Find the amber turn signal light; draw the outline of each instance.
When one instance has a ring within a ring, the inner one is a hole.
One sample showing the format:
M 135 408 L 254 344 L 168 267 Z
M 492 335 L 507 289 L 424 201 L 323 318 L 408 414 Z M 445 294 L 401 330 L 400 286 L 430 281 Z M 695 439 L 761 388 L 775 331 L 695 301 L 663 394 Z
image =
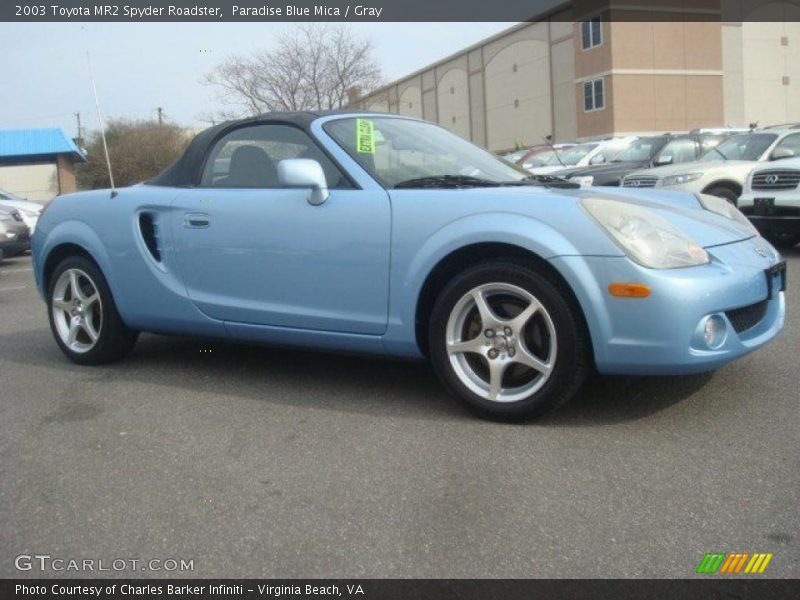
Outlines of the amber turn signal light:
M 644 298 L 649 296 L 651 292 L 650 288 L 647 285 L 639 283 L 624 283 L 616 282 L 609 285 L 608 287 L 610 294 L 617 297 L 638 298 Z

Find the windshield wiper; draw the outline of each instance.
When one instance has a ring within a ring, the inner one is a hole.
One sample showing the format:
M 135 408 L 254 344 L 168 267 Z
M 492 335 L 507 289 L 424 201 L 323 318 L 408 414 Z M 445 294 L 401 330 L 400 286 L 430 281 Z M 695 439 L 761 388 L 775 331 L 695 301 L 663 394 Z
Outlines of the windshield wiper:
M 491 187 L 499 185 L 498 183 L 475 177 L 463 175 L 438 175 L 415 178 L 399 182 L 394 187 L 395 189 L 402 188 L 433 188 L 450 187 L 454 188 L 461 187 Z
M 580 184 L 568 180 L 564 178 L 553 175 L 539 174 L 533 174 L 524 178 L 521 182 L 535 182 L 543 185 L 547 187 L 552 187 L 570 189 L 580 188 Z
M 723 159 L 724 160 L 729 160 L 729 158 L 717 148 L 715 147 L 716 148 L 712 148 L 712 150 L 720 155 Z

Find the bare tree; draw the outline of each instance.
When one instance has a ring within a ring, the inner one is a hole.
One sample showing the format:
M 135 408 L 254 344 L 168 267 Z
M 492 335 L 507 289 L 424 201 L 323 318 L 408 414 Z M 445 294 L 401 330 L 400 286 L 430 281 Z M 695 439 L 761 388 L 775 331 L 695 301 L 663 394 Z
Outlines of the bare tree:
M 136 121 L 117 119 L 109 122 L 106 128 L 108 147 L 115 183 L 121 187 L 144 181 L 156 175 L 177 158 L 184 150 L 190 139 L 189 132 L 179 126 L 167 123 L 160 124 L 156 121 Z M 99 131 L 92 133 L 87 141 L 87 162 L 78 165 L 76 175 L 80 189 L 108 188 L 110 184 Z
M 292 32 L 279 36 L 273 49 L 256 51 L 247 56 L 231 56 L 203 78 L 202 82 L 215 87 L 225 108 L 219 115 L 224 118 L 246 115 L 252 115 L 275 110 L 295 111 L 339 108 L 353 100 L 354 93 L 361 94 L 377 87 L 382 81 L 381 69 L 373 57 L 373 45 L 370 40 L 356 39 L 348 28 L 326 24 L 301 25 Z

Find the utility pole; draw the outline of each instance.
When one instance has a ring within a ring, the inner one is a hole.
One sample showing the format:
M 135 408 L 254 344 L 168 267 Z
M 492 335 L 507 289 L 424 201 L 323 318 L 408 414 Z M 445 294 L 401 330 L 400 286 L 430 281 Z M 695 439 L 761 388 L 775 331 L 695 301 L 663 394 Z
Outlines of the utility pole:
M 163 124 L 163 108 L 159 106 L 157 109 L 158 118 L 158 122 L 160 126 Z
M 77 122 L 77 139 L 78 145 L 82 147 L 83 143 L 82 127 L 81 122 L 81 116 L 80 111 L 74 112 Z

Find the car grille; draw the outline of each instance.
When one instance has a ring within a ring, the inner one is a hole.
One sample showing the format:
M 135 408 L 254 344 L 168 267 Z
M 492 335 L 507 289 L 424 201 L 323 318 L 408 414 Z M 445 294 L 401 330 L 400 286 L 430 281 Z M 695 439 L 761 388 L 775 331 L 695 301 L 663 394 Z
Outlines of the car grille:
M 768 299 L 763 301 L 744 307 L 725 312 L 734 329 L 738 333 L 745 331 L 757 325 L 765 317 L 768 303 Z
M 623 179 L 622 187 L 647 188 L 654 188 L 659 177 L 653 176 L 631 176 Z
M 800 181 L 800 170 L 769 170 L 756 173 L 753 177 L 751 186 L 753 190 L 791 190 L 797 188 Z

